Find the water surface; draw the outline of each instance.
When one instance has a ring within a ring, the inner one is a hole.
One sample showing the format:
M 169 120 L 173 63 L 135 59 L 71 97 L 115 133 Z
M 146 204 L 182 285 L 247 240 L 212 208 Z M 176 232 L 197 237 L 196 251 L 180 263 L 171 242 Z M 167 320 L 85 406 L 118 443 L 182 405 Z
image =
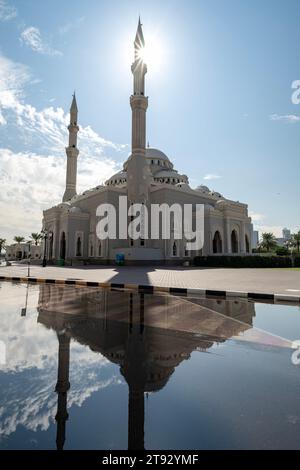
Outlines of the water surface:
M 300 338 L 300 308 L 291 306 L 256 304 L 244 301 L 204 300 L 143 294 L 71 286 L 11 284 L 3 281 L 0 285 L 0 339 L 6 350 L 6 362 L 0 365 L 0 449 L 211 449 L 269 449 L 300 448 L 300 367 L 291 362 L 291 342 Z

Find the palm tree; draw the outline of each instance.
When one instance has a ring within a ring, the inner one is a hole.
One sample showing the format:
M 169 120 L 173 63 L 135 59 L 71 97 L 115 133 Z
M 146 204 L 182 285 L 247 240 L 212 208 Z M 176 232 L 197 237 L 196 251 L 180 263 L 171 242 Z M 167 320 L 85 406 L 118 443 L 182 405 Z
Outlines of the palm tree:
M 0 238 L 0 256 L 3 248 L 4 248 L 6 241 L 6 239 Z
M 277 246 L 277 243 L 276 238 L 273 233 L 267 232 L 266 232 L 262 234 L 262 240 L 260 244 L 261 247 L 266 249 L 269 252 Z
M 36 246 L 38 245 L 41 238 L 42 238 L 42 234 L 38 233 L 31 233 L 30 238 L 33 241 Z
M 291 238 L 291 242 L 292 246 L 296 247 L 297 249 L 298 254 L 300 250 L 300 231 L 296 232 L 298 233 L 293 234 Z
M 24 242 L 25 238 L 22 236 L 15 236 L 14 239 L 14 241 L 18 243 L 19 244 L 23 242 Z

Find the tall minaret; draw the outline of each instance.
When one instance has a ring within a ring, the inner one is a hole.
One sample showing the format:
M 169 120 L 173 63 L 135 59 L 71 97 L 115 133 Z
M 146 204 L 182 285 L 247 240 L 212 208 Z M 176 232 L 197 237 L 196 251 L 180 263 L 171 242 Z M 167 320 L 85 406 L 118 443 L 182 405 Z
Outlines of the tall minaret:
M 66 149 L 67 159 L 66 182 L 66 188 L 63 197 L 63 202 L 70 200 L 74 196 L 76 195 L 77 164 L 77 159 L 79 152 L 77 145 L 77 135 L 79 128 L 77 124 L 78 110 L 76 100 L 75 91 L 74 93 L 70 110 L 70 123 L 68 127 L 69 133 L 69 144 Z
M 145 45 L 141 23 L 139 19 L 134 45 L 134 61 L 131 67 L 134 80 L 133 87 L 133 93 L 130 98 L 130 103 L 132 111 L 132 153 L 128 161 L 127 170 L 127 188 L 129 203 L 142 203 L 147 204 L 149 197 L 151 174 L 149 166 L 146 160 L 146 112 L 148 105 L 148 97 L 145 96 L 145 75 L 147 71 L 147 67 L 143 60 L 141 52 Z

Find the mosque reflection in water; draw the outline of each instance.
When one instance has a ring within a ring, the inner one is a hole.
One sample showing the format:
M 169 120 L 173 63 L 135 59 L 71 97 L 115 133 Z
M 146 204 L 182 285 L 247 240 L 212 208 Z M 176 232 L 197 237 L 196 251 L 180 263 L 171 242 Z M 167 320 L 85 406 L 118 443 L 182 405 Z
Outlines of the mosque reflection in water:
M 220 343 L 251 328 L 255 313 L 254 304 L 245 302 L 228 302 L 221 300 L 199 300 L 167 296 L 157 296 L 119 291 L 102 290 L 91 288 L 69 288 L 44 284 L 40 286 L 38 313 L 38 322 L 56 332 L 58 341 L 58 369 L 56 389 L 58 399 L 56 419 L 57 425 L 57 449 L 63 449 L 66 437 L 66 425 L 68 418 L 68 391 L 72 385 L 69 381 L 70 343 L 72 339 L 96 352 L 100 353 L 110 361 L 118 365 L 121 373 L 128 385 L 128 449 L 144 449 L 144 426 L 145 422 L 144 397 L 146 393 L 159 391 L 165 386 L 178 365 L 183 361 L 189 359 L 193 351 L 207 352 L 215 343 Z

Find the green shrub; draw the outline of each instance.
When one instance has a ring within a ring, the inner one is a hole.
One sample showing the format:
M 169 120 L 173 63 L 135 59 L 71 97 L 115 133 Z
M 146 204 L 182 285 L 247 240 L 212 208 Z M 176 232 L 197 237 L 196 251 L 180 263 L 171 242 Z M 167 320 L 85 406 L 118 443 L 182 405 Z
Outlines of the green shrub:
M 294 259 L 294 266 L 296 267 L 300 267 L 300 256 L 296 256 Z
M 242 268 L 275 268 L 273 267 L 283 268 L 292 267 L 291 258 L 288 256 L 236 256 L 227 255 L 223 256 L 210 256 L 204 257 L 198 256 L 194 258 L 194 266 L 211 267 L 219 267 Z M 300 264 L 300 256 L 299 258 L 299 266 Z

